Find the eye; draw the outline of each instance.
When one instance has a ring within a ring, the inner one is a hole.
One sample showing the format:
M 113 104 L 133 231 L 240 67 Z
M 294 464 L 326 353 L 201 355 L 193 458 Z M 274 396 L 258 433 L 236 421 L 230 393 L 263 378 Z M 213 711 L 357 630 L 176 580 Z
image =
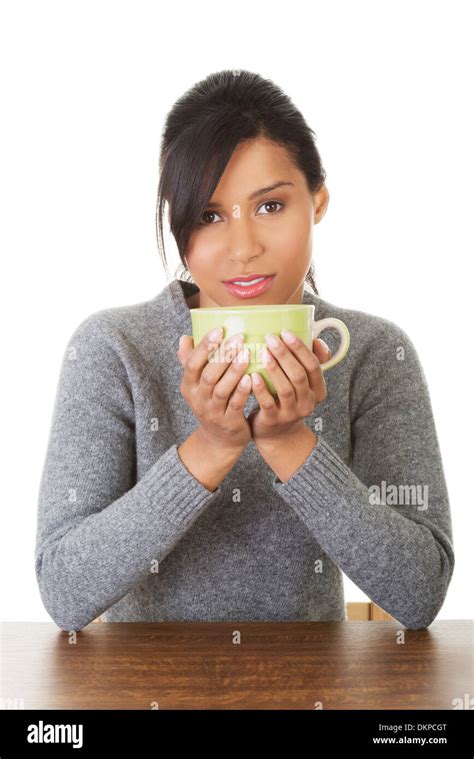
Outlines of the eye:
M 278 205 L 282 207 L 280 208 L 283 208 L 283 204 L 277 201 L 265 201 L 267 202 L 263 203 L 261 207 L 269 206 L 273 206 Z M 274 214 L 279 212 L 280 209 L 278 209 L 278 210 L 269 214 L 262 214 L 265 215 L 274 215 Z
M 217 212 L 208 210 L 204 212 L 199 223 L 201 225 L 211 225 L 214 223 L 212 222 L 209 224 L 206 222 L 201 220 L 205 217 L 208 216 L 218 216 Z
M 204 218 L 209 217 L 214 217 L 215 221 L 219 215 L 216 211 L 208 210 L 203 212 L 200 222 L 198 224 L 201 226 L 209 226 L 215 223 L 214 219 L 209 222 L 203 220 Z M 269 213 L 259 214 L 260 215 L 273 215 L 281 210 L 284 206 L 284 204 L 278 201 L 266 201 L 259 207 L 262 208 L 268 206 L 278 206 L 282 207 L 278 209 Z

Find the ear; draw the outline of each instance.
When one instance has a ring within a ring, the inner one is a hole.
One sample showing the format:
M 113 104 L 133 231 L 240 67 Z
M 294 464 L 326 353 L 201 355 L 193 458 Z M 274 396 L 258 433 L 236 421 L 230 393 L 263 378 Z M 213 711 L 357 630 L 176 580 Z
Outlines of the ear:
M 328 205 L 330 197 L 329 193 L 325 184 L 324 184 L 314 196 L 314 224 L 318 223 L 322 219 L 326 212 Z

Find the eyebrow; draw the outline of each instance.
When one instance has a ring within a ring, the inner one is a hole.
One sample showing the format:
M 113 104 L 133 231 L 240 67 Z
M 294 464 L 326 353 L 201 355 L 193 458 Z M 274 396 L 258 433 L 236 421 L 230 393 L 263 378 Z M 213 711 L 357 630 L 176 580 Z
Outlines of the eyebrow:
M 271 191 L 283 186 L 294 186 L 294 183 L 289 181 L 278 181 L 268 186 L 255 191 L 248 196 L 249 201 L 262 196 L 266 194 Z M 206 208 L 223 208 L 222 204 L 219 202 L 215 202 L 211 201 L 207 204 Z

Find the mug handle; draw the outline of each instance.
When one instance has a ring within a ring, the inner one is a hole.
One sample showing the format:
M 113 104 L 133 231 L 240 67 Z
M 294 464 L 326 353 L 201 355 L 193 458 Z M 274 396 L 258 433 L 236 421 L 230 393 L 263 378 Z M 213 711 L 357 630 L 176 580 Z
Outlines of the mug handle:
M 321 369 L 324 371 L 333 367 L 343 359 L 348 350 L 350 342 L 350 333 L 345 323 L 340 319 L 332 317 L 328 317 L 320 320 L 312 322 L 312 340 L 316 339 L 323 330 L 327 328 L 332 327 L 336 329 L 340 336 L 341 342 L 335 354 L 326 362 L 321 365 Z

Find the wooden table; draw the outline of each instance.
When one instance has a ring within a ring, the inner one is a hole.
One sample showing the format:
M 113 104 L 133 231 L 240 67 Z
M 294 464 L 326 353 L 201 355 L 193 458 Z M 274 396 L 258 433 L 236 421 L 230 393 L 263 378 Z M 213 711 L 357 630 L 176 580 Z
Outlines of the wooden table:
M 453 699 L 463 699 L 473 692 L 472 665 L 473 622 L 465 620 L 436 621 L 426 630 L 407 630 L 396 622 L 257 622 L 113 623 L 91 624 L 76 633 L 63 632 L 53 623 L 6 622 L 2 626 L 2 699 L 20 699 L 23 709 L 316 709 L 453 709 Z

